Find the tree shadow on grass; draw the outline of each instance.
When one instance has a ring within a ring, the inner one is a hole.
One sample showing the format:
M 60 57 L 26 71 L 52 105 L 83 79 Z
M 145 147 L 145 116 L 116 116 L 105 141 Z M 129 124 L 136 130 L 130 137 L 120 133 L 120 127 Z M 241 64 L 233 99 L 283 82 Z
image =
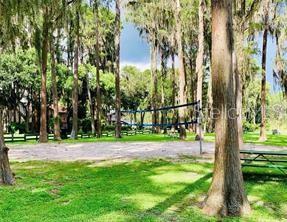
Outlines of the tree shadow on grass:
M 169 197 L 155 206 L 144 212 L 146 213 L 150 213 L 154 214 L 159 215 L 163 213 L 169 208 L 175 204 L 180 202 L 183 201 L 186 196 L 195 191 L 198 189 L 202 189 L 203 185 L 207 183 L 207 180 L 211 178 L 212 174 L 213 173 L 209 173 L 204 176 L 200 178 L 194 182 L 188 185 L 184 188 L 178 192 Z
M 260 169 L 254 169 L 252 170 L 244 170 L 244 179 L 246 183 L 247 192 L 250 198 L 250 202 L 253 209 L 257 211 L 261 214 L 269 214 L 269 217 L 273 218 L 278 221 L 286 220 L 287 218 L 286 206 L 287 192 L 287 178 L 284 174 L 277 170 L 273 169 L 269 171 L 264 170 Z
M 168 172 L 186 174 L 186 170 L 181 164 L 173 163 L 169 161 L 159 160 L 151 161 L 134 161 L 130 163 L 120 163 L 109 165 L 96 165 L 92 163 L 74 162 L 70 163 L 50 162 L 38 162 L 14 163 L 13 168 L 18 178 L 16 187 L 6 187 L 0 191 L 1 200 L 0 205 L 0 215 L 2 215 L 4 221 L 38 221 L 125 221 L 138 219 L 137 215 L 142 213 L 141 199 L 133 199 L 137 194 L 140 198 L 145 195 L 153 199 L 147 201 L 152 205 L 167 197 L 167 199 L 155 207 L 160 212 L 162 212 L 174 203 L 179 202 L 189 193 L 202 188 L 202 186 L 210 176 L 210 174 L 203 177 L 191 184 L 187 186 L 182 190 L 169 197 L 170 193 L 174 193 L 178 186 L 185 186 L 186 182 L 179 179 L 166 183 L 156 182 L 152 179 Z M 199 176 L 204 174 L 199 172 Z M 140 221 L 150 221 L 145 219 Z M 168 186 L 172 186 L 170 190 Z

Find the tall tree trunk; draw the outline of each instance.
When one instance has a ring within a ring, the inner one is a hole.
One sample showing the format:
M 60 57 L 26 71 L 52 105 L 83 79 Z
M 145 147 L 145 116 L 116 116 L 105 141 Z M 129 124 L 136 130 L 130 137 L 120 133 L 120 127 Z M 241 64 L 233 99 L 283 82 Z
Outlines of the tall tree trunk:
M 3 122 L 2 123 L 3 111 L 1 107 L 0 108 L 0 185 L 4 184 L 7 185 L 13 185 L 15 182 L 12 171 L 10 167 L 9 159 L 8 156 L 8 152 L 9 150 L 5 145 L 4 139 Z
M 25 124 L 25 133 L 28 133 L 29 132 L 29 128 L 30 114 L 30 102 L 29 100 L 26 108 Z
M 120 0 L 116 0 L 116 8 L 115 27 L 115 74 L 115 78 L 116 98 L 116 128 L 115 137 L 117 138 L 121 138 L 121 105 L 120 86 L 120 45 L 121 25 L 121 19 L 120 4 Z
M 267 140 L 266 129 L 266 66 L 267 48 L 268 35 L 268 31 L 269 30 L 265 29 L 263 35 L 263 39 L 262 58 L 262 72 L 261 91 L 261 119 L 260 132 L 260 136 L 259 140 L 261 141 L 265 141 Z
M 172 50 L 171 59 L 172 57 L 172 68 L 171 81 L 172 87 L 171 85 L 172 89 L 172 106 L 175 106 L 176 102 L 176 76 L 175 59 L 175 54 Z M 173 126 L 172 124 L 173 131 L 175 129 L 175 125 L 173 124 L 176 124 L 177 114 L 176 110 L 173 110 L 172 122 Z
M 151 104 L 152 110 L 156 110 L 158 107 L 158 83 L 157 64 L 157 47 L 155 42 L 155 36 L 154 39 L 152 43 L 151 44 L 151 70 L 152 88 L 152 93 Z M 153 111 L 152 114 L 152 124 L 154 125 L 153 128 L 153 132 L 158 133 L 159 133 L 160 130 L 159 127 L 155 126 L 155 124 L 158 124 L 158 118 L 157 111 Z
M 93 100 L 92 98 L 90 86 L 90 78 L 91 77 L 87 76 L 87 89 L 89 104 L 90 108 L 90 112 L 91 124 L 92 133 L 94 136 L 96 132 L 95 129 L 95 125 L 94 110 Z
M 242 117 L 243 111 L 243 92 L 244 72 L 244 27 L 242 22 L 243 18 L 242 17 L 237 15 L 238 16 L 234 19 L 235 21 L 234 25 L 236 26 L 235 30 L 236 34 L 235 35 L 235 51 L 233 57 L 233 68 L 235 76 L 236 90 L 236 102 L 238 117 L 238 128 L 240 149 L 242 148 L 243 144 L 243 115 Z M 236 3 L 238 4 L 236 8 L 240 7 L 241 11 L 245 9 L 241 9 L 245 3 L 239 2 Z M 239 14 L 243 14 L 241 13 L 236 13 Z
M 51 35 L 50 47 L 51 59 L 51 67 L 52 85 L 53 103 L 53 108 L 54 126 L 54 139 L 57 140 L 61 140 L 60 127 L 59 106 L 58 108 L 58 99 L 57 80 L 56 68 L 55 51 L 54 44 L 53 35 Z
M 196 61 L 196 65 L 197 83 L 197 101 L 201 101 L 200 102 L 199 104 L 201 109 L 199 114 L 202 118 L 202 92 L 204 73 L 203 69 L 204 55 L 204 16 L 205 6 L 205 2 L 204 0 L 200 0 L 199 3 L 198 15 L 199 17 L 199 26 L 198 45 L 198 49 Z M 200 140 L 203 139 L 203 134 L 201 129 L 201 123 L 196 125 L 196 140 Z
M 212 113 L 213 102 L 212 97 L 212 81 L 210 80 L 208 84 L 207 101 L 207 108 L 205 113 L 207 120 L 206 119 L 206 124 L 205 131 L 208 132 L 212 132 L 212 131 L 214 128 Z
M 171 67 L 172 71 L 171 77 L 172 91 L 172 106 L 175 106 L 176 102 L 176 75 L 175 60 L 175 55 L 173 51 L 171 56 L 172 60 L 172 69 Z
M 180 15 L 181 9 L 180 0 L 176 0 L 175 20 L 176 22 L 176 37 L 178 48 L 179 69 L 179 98 L 180 104 L 186 104 L 186 89 L 185 91 L 186 85 L 186 81 L 185 76 L 183 51 L 182 42 L 182 28 Z M 179 120 L 181 123 L 185 122 L 185 115 L 186 109 L 183 107 L 179 109 Z M 184 140 L 185 138 L 186 140 L 186 132 L 185 125 L 180 125 L 180 139 Z
M 167 68 L 166 61 L 163 50 L 161 53 L 161 106 L 163 107 L 165 106 L 165 102 L 164 81 L 166 79 L 167 73 Z M 162 111 L 161 114 L 161 121 L 162 127 L 164 131 L 164 134 L 168 133 L 167 132 L 167 113 L 166 111 Z
M 74 69 L 73 80 L 74 78 L 73 87 L 72 103 L 73 107 L 73 118 L 72 123 L 73 121 L 71 136 L 72 139 L 77 139 L 78 135 L 78 79 L 79 57 L 80 39 L 79 35 L 80 23 L 80 15 L 79 8 L 76 13 L 76 40 L 74 58 Z
M 235 16 L 234 20 L 235 34 L 235 42 L 234 65 L 234 69 L 236 84 L 236 101 L 238 117 L 238 130 L 240 141 L 240 149 L 242 148 L 243 144 L 243 101 L 244 83 L 245 79 L 244 66 L 245 66 L 244 61 L 244 50 L 245 38 L 244 33 L 248 24 L 248 19 L 246 19 L 246 0 L 239 0 L 234 2 L 234 12 Z
M 43 39 L 42 43 L 42 47 L 41 66 L 41 70 L 42 74 L 41 81 L 41 109 L 40 130 L 40 134 L 39 141 L 40 143 L 44 143 L 48 142 L 47 127 L 47 91 L 46 87 L 47 75 L 47 65 L 48 51 L 48 47 L 49 29 L 48 22 L 44 17 L 43 27 L 43 36 L 42 34 Z M 47 13 L 45 13 L 46 15 L 45 17 L 48 17 Z
M 215 129 L 216 133 L 215 152 L 215 160 L 213 178 L 203 210 L 208 215 L 237 216 L 250 212 L 250 207 L 244 189 L 243 174 L 242 176 L 239 148 L 238 128 L 236 104 L 235 85 L 235 76 L 233 72 L 233 40 L 232 17 L 232 1 L 228 0 L 212 0 L 212 81 L 213 103 L 213 108 L 217 111 L 215 115 Z
M 32 112 L 33 132 L 35 133 L 39 133 L 39 125 L 38 108 L 38 97 L 37 92 L 33 91 L 32 96 L 33 100 L 32 105 Z
M 101 97 L 100 78 L 100 55 L 99 36 L 99 25 L 100 27 L 99 20 L 99 8 L 98 1 L 96 0 L 95 3 L 95 13 L 96 31 L 96 62 L 95 60 L 96 68 L 96 91 L 97 89 L 96 98 L 96 120 L 97 118 L 96 125 L 96 129 L 97 137 L 100 138 L 101 136 Z
M 243 86 L 242 88 L 243 82 L 242 84 L 243 73 L 239 70 L 238 63 L 238 58 L 239 58 L 236 54 L 237 50 L 233 55 L 233 70 L 235 77 L 235 88 L 236 102 L 237 114 L 238 116 L 237 121 L 238 125 L 239 145 L 239 149 L 242 149 L 243 145 L 243 120 L 242 116 L 243 108 L 242 109 L 243 103 Z

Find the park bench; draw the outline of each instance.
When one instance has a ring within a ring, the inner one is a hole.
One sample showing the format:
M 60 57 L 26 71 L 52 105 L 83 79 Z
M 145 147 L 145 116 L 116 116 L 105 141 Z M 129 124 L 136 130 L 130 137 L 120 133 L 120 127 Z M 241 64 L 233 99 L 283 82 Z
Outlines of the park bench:
M 242 154 L 241 158 L 242 162 L 243 160 L 242 167 L 259 167 L 272 168 L 276 168 L 281 171 L 284 175 L 287 175 L 286 171 L 287 167 L 287 152 L 285 151 L 267 151 L 247 150 L 242 150 L 241 149 L 240 154 Z M 258 164 L 259 162 L 264 164 Z

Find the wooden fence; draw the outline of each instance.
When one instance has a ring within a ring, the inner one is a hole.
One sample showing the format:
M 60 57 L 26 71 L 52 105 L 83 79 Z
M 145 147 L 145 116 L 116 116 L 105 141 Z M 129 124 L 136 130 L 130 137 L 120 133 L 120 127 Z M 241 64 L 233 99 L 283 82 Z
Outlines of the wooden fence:
M 15 134 L 5 134 L 4 137 L 5 142 L 19 142 L 34 141 L 38 141 L 39 139 L 39 134 Z M 147 134 L 151 134 L 153 132 L 150 130 L 135 130 L 133 131 L 122 131 L 122 135 L 124 136 L 143 135 Z M 93 138 L 96 136 L 90 133 L 80 133 L 82 134 L 78 134 L 78 138 Z M 102 133 L 102 137 L 112 137 L 114 136 L 114 132 L 109 131 L 105 131 L 103 132 Z M 50 140 L 54 140 L 54 135 L 52 134 L 48 134 L 48 139 Z M 72 136 L 71 135 L 67 135 L 68 139 Z

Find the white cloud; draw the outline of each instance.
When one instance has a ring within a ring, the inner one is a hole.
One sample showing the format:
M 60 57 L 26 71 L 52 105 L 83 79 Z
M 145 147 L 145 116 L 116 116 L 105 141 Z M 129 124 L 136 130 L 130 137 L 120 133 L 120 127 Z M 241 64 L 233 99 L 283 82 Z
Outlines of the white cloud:
M 122 68 L 126 66 L 134 66 L 138 68 L 139 70 L 143 71 L 147 69 L 150 69 L 151 65 L 150 66 L 150 61 L 144 62 L 125 61 L 122 61 L 120 65 L 121 65 L 121 69 Z M 172 63 L 171 59 L 168 59 L 168 61 L 167 66 L 171 68 L 172 67 Z M 177 69 L 178 65 L 178 59 L 176 56 L 175 61 L 175 66 Z M 160 70 L 160 62 L 158 59 L 158 67 Z
M 126 66 L 134 66 L 136 67 L 142 71 L 147 70 L 145 69 L 150 69 L 150 62 L 134 62 L 128 61 L 125 61 L 121 62 L 121 68 L 125 67 Z

